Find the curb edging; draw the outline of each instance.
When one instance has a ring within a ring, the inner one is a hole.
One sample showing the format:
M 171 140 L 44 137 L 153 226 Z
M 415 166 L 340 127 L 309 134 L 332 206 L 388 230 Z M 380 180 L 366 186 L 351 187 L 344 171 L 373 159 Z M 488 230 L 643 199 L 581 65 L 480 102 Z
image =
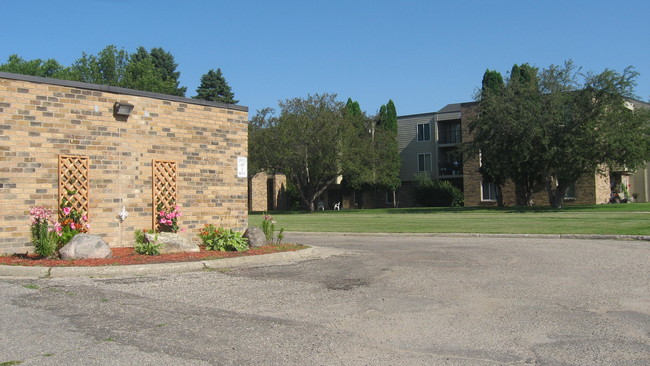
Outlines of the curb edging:
M 193 272 L 209 269 L 241 268 L 289 264 L 312 259 L 320 259 L 343 254 L 346 250 L 311 246 L 309 248 L 293 251 L 231 258 L 186 262 L 180 262 L 110 266 L 82 267 L 48 267 L 0 265 L 0 278 L 24 278 L 29 279 L 75 277 L 103 277 L 126 276 L 137 276 Z

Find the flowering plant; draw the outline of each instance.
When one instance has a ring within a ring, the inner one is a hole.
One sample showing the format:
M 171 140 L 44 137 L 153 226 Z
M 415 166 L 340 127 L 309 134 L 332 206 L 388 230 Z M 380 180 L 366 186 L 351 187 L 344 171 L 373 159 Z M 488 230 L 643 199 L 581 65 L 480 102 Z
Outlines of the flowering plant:
M 176 205 L 173 211 L 165 211 L 160 203 L 157 208 L 157 221 L 159 225 L 159 232 L 168 232 L 177 233 L 179 229 L 178 222 L 178 218 L 181 217 L 180 206 Z
M 52 210 L 40 206 L 30 208 L 30 227 L 32 242 L 35 248 L 34 252 L 44 257 L 50 257 L 55 254 L 61 233 L 62 229 L 60 224 L 52 219 Z
M 86 233 L 90 227 L 87 216 L 86 214 L 73 208 L 71 202 L 64 198 L 63 198 L 60 206 L 59 215 L 61 219 L 60 225 L 60 241 L 61 245 L 66 245 L 77 233 Z
M 276 222 L 272 216 L 265 213 L 263 217 L 262 226 L 262 231 L 264 232 L 267 244 L 280 244 L 285 235 L 283 233 L 285 228 L 281 228 L 277 236 L 277 243 L 275 240 L 275 226 Z

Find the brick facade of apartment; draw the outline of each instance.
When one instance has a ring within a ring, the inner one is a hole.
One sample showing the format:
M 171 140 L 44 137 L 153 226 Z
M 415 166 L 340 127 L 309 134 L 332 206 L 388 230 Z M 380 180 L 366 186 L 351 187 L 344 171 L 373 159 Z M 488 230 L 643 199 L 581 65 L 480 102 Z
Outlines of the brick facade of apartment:
M 176 168 L 176 203 L 181 206 L 180 227 L 187 230 L 180 234 L 195 240 L 199 228 L 208 223 L 243 230 L 247 225 L 247 178 L 238 173 L 238 162 L 247 157 L 247 127 L 248 111 L 246 107 L 209 102 L 113 87 L 4 73 L 0 73 L 0 193 L 4 207 L 0 215 L 0 253 L 31 251 L 28 213 L 31 206 L 45 206 L 56 210 L 59 203 L 59 161 L 61 156 L 86 157 L 89 163 L 88 213 L 92 234 L 100 235 L 112 246 L 132 246 L 134 230 L 153 228 L 153 161 L 171 162 Z M 115 102 L 132 104 L 134 108 L 128 117 L 113 113 Z M 123 206 L 130 215 L 121 223 L 117 217 Z
M 609 202 L 611 192 L 610 185 L 610 178 L 608 173 L 601 174 L 597 173 L 584 176 L 575 184 L 574 197 L 566 198 L 564 204 L 603 204 Z M 482 176 L 479 170 L 479 162 L 478 157 L 467 159 L 464 164 L 463 175 L 463 181 L 465 206 L 496 206 L 497 202 L 493 200 L 485 200 L 482 194 Z M 477 103 L 461 103 L 462 129 L 462 141 L 471 141 L 471 136 L 469 132 L 469 121 L 476 117 L 477 107 Z M 506 206 L 516 206 L 515 186 L 510 180 L 502 187 L 503 200 Z M 548 195 L 544 186 L 540 185 L 537 190 L 533 195 L 533 202 L 537 205 L 549 205 Z
M 420 155 L 430 155 L 431 169 L 423 171 L 429 174 L 432 179 L 448 180 L 462 188 L 464 193 L 464 205 L 468 207 L 483 206 L 497 206 L 496 200 L 483 197 L 482 190 L 482 176 L 479 170 L 479 157 L 465 157 L 459 174 L 444 175 L 443 164 L 439 164 L 445 161 L 443 154 L 447 149 L 453 149 L 452 144 L 445 144 L 445 132 L 440 130 L 445 128 L 449 118 L 455 124 L 460 124 L 461 142 L 471 141 L 471 135 L 469 131 L 469 124 L 476 116 L 478 106 L 476 102 L 449 104 L 439 111 L 407 116 L 398 117 L 398 144 L 402 161 L 401 176 L 403 183 L 400 189 L 400 206 L 404 207 L 416 205 L 414 185 L 414 174 L 418 172 L 417 159 Z M 610 174 L 601 174 L 586 175 L 575 184 L 574 196 L 565 200 L 565 204 L 597 204 L 608 203 L 611 195 L 610 182 Z M 514 184 L 507 182 L 502 189 L 504 203 L 510 207 L 516 204 Z M 548 196 L 544 186 L 540 185 L 533 197 L 535 205 L 549 205 Z M 430 126 L 430 139 L 424 141 L 418 141 L 418 125 Z

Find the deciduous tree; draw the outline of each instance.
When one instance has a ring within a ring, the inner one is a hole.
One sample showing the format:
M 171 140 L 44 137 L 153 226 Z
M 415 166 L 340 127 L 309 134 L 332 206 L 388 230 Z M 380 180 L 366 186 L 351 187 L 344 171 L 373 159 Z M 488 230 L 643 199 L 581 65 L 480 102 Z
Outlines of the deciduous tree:
M 249 156 L 254 165 L 264 170 L 284 172 L 297 189 L 304 205 L 312 212 L 315 208 L 314 202 L 343 172 L 343 162 L 350 157 L 350 146 L 353 127 L 343 103 L 336 100 L 336 96 L 331 94 L 317 94 L 302 98 L 291 99 L 279 103 L 280 113 L 277 117 L 271 114 L 272 110 L 266 109 L 261 111 L 252 119 L 249 140 Z
M 496 75 L 485 75 L 482 89 L 480 93 L 478 118 L 469 125 L 473 138 L 469 149 L 480 154 L 485 174 L 499 180 L 510 178 L 516 185 L 517 205 L 531 205 L 534 187 L 542 183 L 546 185 L 551 206 L 559 208 L 568 189 L 581 177 L 587 174 L 594 174 L 610 167 L 624 166 L 634 168 L 650 158 L 648 121 L 646 111 L 631 111 L 626 105 L 626 98 L 632 97 L 637 73 L 631 68 L 626 68 L 622 74 L 608 69 L 599 74 L 589 73 L 583 74 L 568 61 L 563 67 L 553 65 L 541 71 L 527 65 L 513 66 L 510 77 L 503 88 L 493 86 L 500 84 Z
M 172 55 L 161 48 L 153 48 L 150 53 L 143 47 L 139 47 L 133 55 L 110 44 L 100 51 L 96 55 L 83 53 L 70 67 L 64 67 L 54 60 L 50 59 L 43 61 L 39 59 L 26 61 L 16 55 L 11 56 L 6 64 L 0 65 L 0 71 L 14 72 L 22 74 L 55 78 L 122 87 L 171 95 L 184 96 L 186 87 L 179 87 L 180 72 L 176 71 L 177 66 Z
M 15 54 L 9 56 L 8 61 L 4 64 L 0 65 L 0 71 L 35 76 L 55 78 L 67 78 L 69 71 L 69 69 L 63 66 L 53 59 L 42 60 L 38 59 L 27 61 Z

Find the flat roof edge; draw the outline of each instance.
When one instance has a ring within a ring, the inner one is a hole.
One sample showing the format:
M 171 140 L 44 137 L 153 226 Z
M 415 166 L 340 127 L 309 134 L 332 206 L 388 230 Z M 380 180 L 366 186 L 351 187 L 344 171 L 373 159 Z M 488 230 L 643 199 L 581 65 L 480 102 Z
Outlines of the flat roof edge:
M 176 96 L 164 94 L 105 85 L 58 79 L 19 74 L 4 72 L 0 72 L 0 78 L 15 80 L 25 81 L 43 84 L 49 84 L 68 87 L 113 93 L 118 94 L 138 96 L 184 103 L 228 109 L 248 112 L 248 107 L 237 105 Z
M 405 115 L 397 116 L 398 119 L 401 118 L 415 117 L 431 115 L 432 116 L 438 113 L 436 112 L 424 112 L 426 113 L 421 113 Z

